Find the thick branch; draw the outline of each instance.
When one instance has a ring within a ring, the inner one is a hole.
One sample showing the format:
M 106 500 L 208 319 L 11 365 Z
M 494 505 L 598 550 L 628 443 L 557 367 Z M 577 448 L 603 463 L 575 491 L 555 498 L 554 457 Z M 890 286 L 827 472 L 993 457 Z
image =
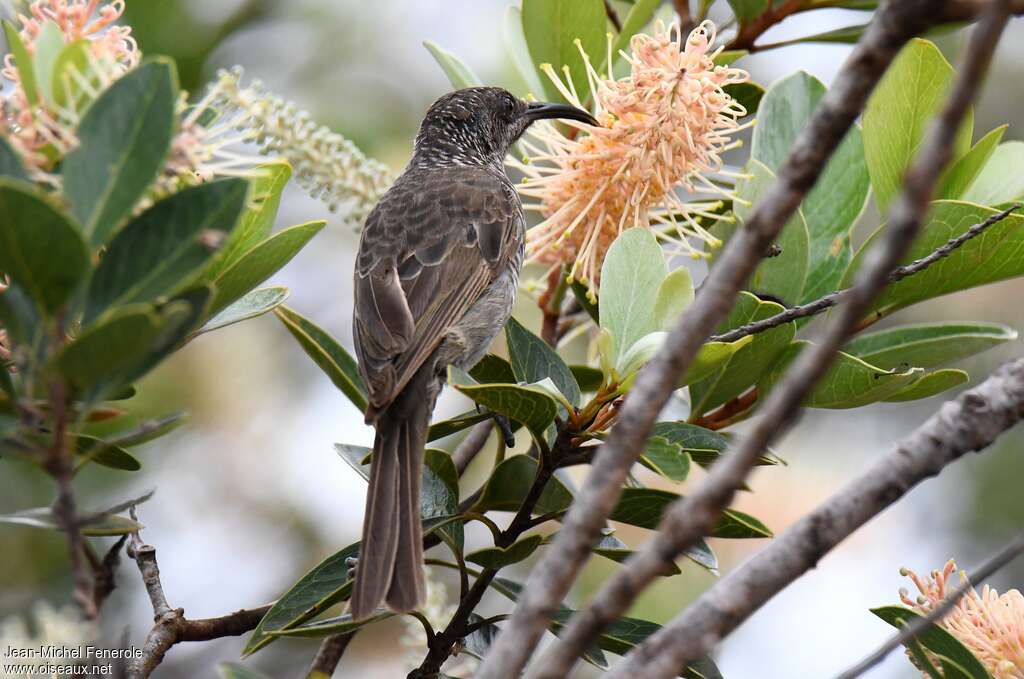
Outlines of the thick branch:
M 977 387 L 944 404 L 939 411 L 863 473 L 789 529 L 772 540 L 767 547 L 711 587 L 665 627 L 640 645 L 608 677 L 670 677 L 675 670 L 703 655 L 785 587 L 818 564 L 829 551 L 924 480 L 934 476 L 966 453 L 983 450 L 1024 417 L 1024 358 L 1003 366 Z
M 205 641 L 230 636 L 237 636 L 253 630 L 271 606 L 267 605 L 254 609 L 244 609 L 216 618 L 189 620 L 185 618 L 184 610 L 171 608 L 164 593 L 154 546 L 143 543 L 137 530 L 131 536 L 128 551 L 129 556 L 136 561 L 154 611 L 154 625 L 148 634 L 143 645 L 141 657 L 132 660 L 128 670 L 128 679 L 146 679 L 162 661 L 168 650 L 177 643 L 188 641 Z M 136 511 L 133 506 L 130 511 L 132 519 L 137 519 Z
M 1008 545 L 991 557 L 970 575 L 967 580 L 950 593 L 943 601 L 926 615 L 913 621 L 884 643 L 874 652 L 858 664 L 841 674 L 837 679 L 855 679 L 882 661 L 890 652 L 914 639 L 931 625 L 943 619 L 963 596 L 973 589 L 973 583 L 979 583 L 987 579 L 1000 569 L 1024 553 L 1024 532 Z
M 791 308 L 763 320 L 752 322 L 729 331 L 712 337 L 713 341 L 732 342 L 749 335 L 757 334 L 799 319 L 819 314 L 843 301 L 852 290 L 848 288 L 824 296 L 811 302 Z M 951 239 L 928 255 L 911 263 L 897 268 L 889 274 L 888 283 L 894 283 L 922 271 L 947 256 L 970 240 L 980 235 L 990 227 L 1000 222 L 1015 211 L 1021 208 L 1021 204 L 1015 204 L 1010 207 L 989 217 L 984 221 L 974 225 L 961 235 Z
M 484 447 L 494 426 L 493 420 L 489 419 L 478 423 L 471 428 L 469 432 L 458 445 L 452 454 L 453 461 L 459 477 Z
M 348 645 L 354 637 L 356 633 L 346 633 L 330 636 L 323 641 L 308 671 L 306 679 L 328 679 L 333 676 L 335 670 Z
M 770 189 L 763 195 L 747 225 L 732 238 L 693 303 L 673 327 L 659 353 L 642 369 L 609 437 L 597 455 L 589 475 L 565 519 L 562 529 L 528 579 L 515 612 L 479 669 L 479 679 L 513 678 L 526 664 L 558 603 L 564 598 L 619 497 L 627 474 L 639 455 L 656 418 L 673 391 L 679 375 L 689 366 L 700 347 L 730 310 L 735 297 L 761 259 L 765 251 L 819 177 L 824 166 L 858 116 L 877 81 L 906 41 L 929 26 L 936 3 L 924 0 L 901 0 L 884 4 L 800 137 Z
M 732 454 L 726 455 L 713 466 L 705 482 L 694 493 L 672 504 L 663 516 L 658 533 L 601 588 L 590 604 L 576 614 L 557 642 L 529 676 L 538 679 L 563 678 L 602 629 L 625 613 L 636 597 L 664 572 L 666 566 L 712 529 L 722 510 L 730 504 L 762 452 L 797 418 L 802 401 L 828 369 L 840 348 L 845 344 L 888 281 L 890 273 L 909 250 L 922 225 L 934 187 L 944 167 L 950 162 L 956 133 L 976 93 L 999 36 L 1009 17 L 1004 10 L 989 13 L 973 37 L 962 71 L 947 105 L 927 134 L 920 153 L 906 177 L 905 186 L 892 208 L 883 243 L 869 252 L 868 259 L 835 322 L 827 328 L 820 340 L 800 354 L 781 382 L 768 396 L 760 420 Z

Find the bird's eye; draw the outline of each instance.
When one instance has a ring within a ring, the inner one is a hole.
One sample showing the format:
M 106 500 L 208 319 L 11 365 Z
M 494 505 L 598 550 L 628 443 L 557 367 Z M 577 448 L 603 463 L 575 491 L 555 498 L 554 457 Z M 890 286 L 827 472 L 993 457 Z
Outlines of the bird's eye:
M 504 107 L 507 113 L 513 113 L 516 107 L 516 103 L 514 99 L 510 96 L 506 96 L 504 99 Z

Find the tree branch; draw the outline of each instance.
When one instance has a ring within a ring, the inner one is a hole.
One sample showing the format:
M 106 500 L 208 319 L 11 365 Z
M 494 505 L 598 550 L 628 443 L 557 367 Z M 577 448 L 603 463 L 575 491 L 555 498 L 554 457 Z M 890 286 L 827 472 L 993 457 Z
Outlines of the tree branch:
M 919 484 L 969 452 L 982 450 L 1024 418 L 1024 358 L 1001 367 L 979 386 L 944 404 L 937 413 L 896 445 L 892 451 L 786 531 L 774 538 L 763 550 L 716 583 L 661 630 L 647 639 L 606 676 L 612 678 L 672 676 L 673 671 L 700 657 L 758 610 L 763 604 L 817 564 L 835 546 Z
M 842 302 L 852 289 L 849 288 L 831 293 L 811 302 L 791 308 L 765 319 L 753 322 L 711 337 L 712 341 L 732 342 L 749 335 L 757 334 L 799 319 L 819 314 Z M 897 268 L 889 274 L 888 283 L 894 283 L 920 272 L 947 256 L 970 240 L 980 235 L 990 227 L 1000 222 L 1017 210 L 1021 209 L 1022 205 L 1018 203 L 1002 211 L 992 215 L 984 221 L 974 225 L 961 235 L 951 239 L 928 255 L 909 264 Z
M 882 661 L 890 652 L 914 639 L 931 625 L 937 623 L 949 613 L 963 596 L 973 589 L 973 583 L 979 583 L 987 579 L 1000 569 L 1024 553 L 1024 533 L 1021 533 L 1008 545 L 991 557 L 984 563 L 927 615 L 913 621 L 879 647 L 876 651 L 859 663 L 841 674 L 837 679 L 855 679 Z
M 616 10 L 612 5 L 610 0 L 604 0 L 604 6 L 606 15 L 609 20 L 617 32 L 622 32 L 622 23 Z
M 872 249 L 836 320 L 817 343 L 802 351 L 779 385 L 769 394 L 761 416 L 751 433 L 712 467 L 705 482 L 694 493 L 670 505 L 663 516 L 657 534 L 603 585 L 590 604 L 574 616 L 557 641 L 528 676 L 537 679 L 555 679 L 566 676 L 585 650 L 607 625 L 622 616 L 640 593 L 663 573 L 667 565 L 711 530 L 723 510 L 730 504 L 762 452 L 795 421 L 804 398 L 828 369 L 840 348 L 845 344 L 888 281 L 890 273 L 905 256 L 921 228 L 934 187 L 944 167 L 952 160 L 954 138 L 976 93 L 999 36 L 1008 19 L 1002 0 L 998 0 L 974 34 L 960 75 L 942 114 L 930 127 L 917 158 L 907 174 L 904 188 L 893 205 L 882 245 Z
M 131 534 L 127 555 L 136 561 L 154 611 L 154 626 L 147 635 L 142 650 L 142 656 L 131 661 L 128 670 L 128 679 L 146 679 L 162 661 L 168 650 L 177 643 L 188 641 L 206 641 L 227 636 L 237 636 L 253 630 L 271 606 L 267 605 L 254 609 L 242 609 L 230 614 L 216 618 L 193 620 L 186 619 L 182 608 L 172 609 L 168 602 L 161 582 L 155 547 L 143 542 L 137 530 Z M 131 519 L 137 520 L 137 513 L 134 505 L 130 510 Z
M 935 3 L 924 0 L 897 0 L 884 4 L 796 143 L 776 181 L 762 197 L 748 223 L 730 241 L 694 301 L 671 330 L 663 346 L 641 372 L 606 443 L 600 448 L 588 477 L 563 522 L 563 527 L 528 579 L 515 611 L 478 671 L 479 679 L 506 679 L 516 676 L 525 666 L 559 602 L 564 598 L 621 494 L 626 475 L 640 453 L 657 416 L 675 388 L 677 377 L 683 373 L 707 338 L 731 309 L 735 297 L 760 261 L 762 255 L 804 198 L 865 104 L 878 80 L 905 42 L 928 27 L 935 13 Z
M 330 636 L 323 641 L 317 653 L 307 674 L 306 679 L 328 679 L 333 676 L 338 664 L 349 644 L 356 634 L 352 632 Z
M 493 420 L 489 419 L 475 424 L 452 453 L 452 457 L 457 473 L 460 477 L 469 465 L 484 447 L 494 426 Z

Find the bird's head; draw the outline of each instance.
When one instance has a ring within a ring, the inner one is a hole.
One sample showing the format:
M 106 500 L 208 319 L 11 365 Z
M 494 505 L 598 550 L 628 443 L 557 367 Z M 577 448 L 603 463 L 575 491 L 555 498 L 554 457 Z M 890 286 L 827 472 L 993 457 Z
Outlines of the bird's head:
M 545 119 L 570 119 L 596 126 L 596 121 L 587 111 L 563 104 L 524 101 L 499 87 L 474 87 L 454 91 L 441 97 L 430 106 L 415 140 L 416 154 L 421 161 L 436 164 L 462 164 L 501 163 L 509 149 L 534 121 Z

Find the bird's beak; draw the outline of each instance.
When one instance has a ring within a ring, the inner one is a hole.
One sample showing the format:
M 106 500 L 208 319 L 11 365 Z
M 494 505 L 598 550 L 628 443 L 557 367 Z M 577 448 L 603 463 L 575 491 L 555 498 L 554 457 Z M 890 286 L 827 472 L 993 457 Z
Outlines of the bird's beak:
M 588 112 L 570 105 L 544 102 L 529 102 L 525 116 L 530 122 L 543 119 L 567 119 L 579 121 L 596 127 L 599 122 Z

